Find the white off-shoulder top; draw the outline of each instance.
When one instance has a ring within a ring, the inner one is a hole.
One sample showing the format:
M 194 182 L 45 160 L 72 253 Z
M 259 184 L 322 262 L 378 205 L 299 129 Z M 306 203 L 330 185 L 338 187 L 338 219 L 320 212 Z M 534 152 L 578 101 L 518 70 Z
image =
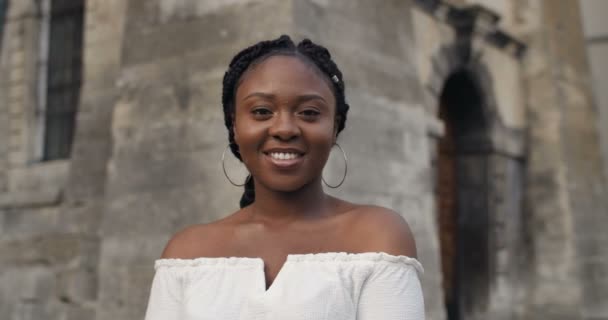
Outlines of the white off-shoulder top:
M 379 253 L 324 253 L 288 255 L 287 260 L 271 285 L 266 291 L 264 263 L 261 258 L 224 257 L 220 258 L 173 259 L 160 259 L 155 262 L 155 273 L 145 318 L 147 320 L 331 320 L 424 320 L 424 302 L 418 274 L 424 272 L 421 265 L 415 258 Z

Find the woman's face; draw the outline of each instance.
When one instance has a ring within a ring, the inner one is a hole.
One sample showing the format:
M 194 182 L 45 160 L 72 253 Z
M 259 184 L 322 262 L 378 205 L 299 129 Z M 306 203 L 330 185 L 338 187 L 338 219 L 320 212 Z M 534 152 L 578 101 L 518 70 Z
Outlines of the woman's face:
M 238 145 L 242 160 L 257 182 L 272 190 L 288 192 L 297 190 L 312 182 L 320 183 L 321 174 L 336 138 L 335 113 L 336 109 L 334 96 L 327 81 L 314 67 L 294 56 L 271 56 L 244 73 L 236 93 L 234 126 L 235 140 Z

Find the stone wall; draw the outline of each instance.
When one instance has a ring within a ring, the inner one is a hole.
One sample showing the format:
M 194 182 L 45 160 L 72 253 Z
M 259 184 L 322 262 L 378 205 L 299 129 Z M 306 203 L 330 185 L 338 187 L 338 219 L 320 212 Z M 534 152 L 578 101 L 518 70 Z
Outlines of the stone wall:
M 0 238 L 0 283 L 0 308 L 3 314 L 29 319 L 51 317 L 67 313 L 68 309 L 60 298 L 69 290 L 69 265 L 74 264 L 84 255 L 90 243 L 81 243 L 75 238 L 61 233 L 59 197 L 63 187 L 69 164 L 64 161 L 39 165 L 32 163 L 35 135 L 37 85 L 36 70 L 38 65 L 39 9 L 32 0 L 9 3 L 4 30 L 2 51 L 0 57 L 0 116 L 2 123 L 2 150 L 0 174 L 0 226 L 2 231 Z
M 608 55 L 608 23 L 604 18 L 604 12 L 608 11 L 608 3 L 600 0 L 586 0 L 580 2 L 582 23 L 583 24 L 590 70 L 592 78 L 592 84 L 594 96 L 594 105 L 596 106 L 598 117 L 596 122 L 600 131 L 600 136 L 602 143 L 605 173 L 608 180 L 608 124 L 608 93 L 608 64 L 604 57 Z
M 581 22 L 584 28 L 584 34 L 587 46 L 587 54 L 591 76 L 591 84 L 594 95 L 594 104 L 597 116 L 596 122 L 602 147 L 604 164 L 604 171 L 608 180 L 608 62 L 605 58 L 608 54 L 608 23 L 602 14 L 608 10 L 608 2 L 597 0 L 592 1 L 586 0 L 581 2 Z M 598 249 L 606 246 L 607 237 L 600 232 L 592 235 L 591 239 L 600 240 L 595 244 L 585 243 L 587 253 L 594 258 L 595 262 L 586 262 L 590 267 L 588 271 L 594 275 L 589 279 L 590 291 L 596 293 L 590 293 L 593 306 L 587 311 L 590 316 L 605 317 L 608 313 L 604 304 L 600 303 L 602 297 L 608 296 L 606 283 L 601 281 L 596 284 L 597 279 L 606 279 L 608 268 L 605 262 L 605 255 Z M 608 209 L 603 208 L 604 216 Z
M 529 299 L 528 318 L 570 317 L 575 318 L 601 318 L 607 316 L 599 301 L 606 296 L 604 275 L 606 268 L 605 233 L 597 227 L 606 223 L 605 185 L 600 150 L 595 122 L 596 114 L 592 104 L 588 70 L 583 42 L 578 3 L 572 2 L 533 1 L 529 17 L 534 17 L 522 34 L 530 49 L 524 64 L 524 79 L 527 90 L 527 103 L 530 115 L 529 131 L 528 182 L 527 201 L 531 247 L 534 274 Z
M 84 85 L 82 89 L 75 137 L 71 159 L 46 162 L 39 162 L 39 112 L 37 114 L 42 43 L 41 30 L 42 2 L 26 1 L 11 1 L 5 27 L 5 44 L 2 54 L 2 90 L 8 94 L 0 96 L 0 108 L 2 116 L 8 115 L 7 131 L 0 143 L 7 153 L 3 154 L 2 163 L 6 163 L 4 188 L 0 193 L 0 206 L 2 234 L 0 238 L 0 283 L 0 311 L 11 319 L 94 319 L 98 290 L 99 222 L 104 206 L 105 173 L 110 144 L 109 123 L 113 103 L 115 79 L 111 67 L 120 52 L 112 49 L 122 44 L 120 39 L 108 37 L 123 12 L 119 5 L 122 1 L 90 1 L 86 3 L 86 13 L 84 65 Z

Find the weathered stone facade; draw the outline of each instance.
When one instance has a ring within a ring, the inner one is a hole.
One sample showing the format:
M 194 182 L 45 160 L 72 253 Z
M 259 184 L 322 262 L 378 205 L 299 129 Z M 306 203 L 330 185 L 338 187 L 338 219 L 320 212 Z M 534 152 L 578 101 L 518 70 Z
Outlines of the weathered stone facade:
M 608 310 L 604 302 L 608 296 L 608 238 L 602 227 L 608 223 L 605 182 L 578 3 L 544 0 L 412 1 L 242 0 L 218 1 L 176 0 L 86 0 L 83 57 L 83 78 L 75 138 L 70 159 L 47 162 L 35 161 L 37 110 L 39 84 L 41 0 L 9 1 L 4 24 L 0 57 L 0 311 L 10 319 L 142 319 L 153 273 L 152 266 L 170 235 L 188 224 L 212 221 L 237 209 L 240 191 L 226 182 L 218 161 L 227 141 L 220 105 L 221 79 L 230 58 L 241 47 L 286 33 L 298 40 L 307 37 L 327 46 L 344 72 L 351 111 L 340 142 L 349 156 L 349 175 L 344 185 L 333 193 L 349 200 L 378 204 L 396 209 L 408 220 L 417 240 L 419 257 L 426 271 L 422 279 L 428 319 L 608 319 Z M 341 172 L 340 162 L 329 160 L 328 177 Z M 453 179 L 443 179 L 442 166 L 452 167 Z M 452 141 L 445 150 L 438 147 L 446 138 Z M 455 241 L 440 241 L 452 233 Z

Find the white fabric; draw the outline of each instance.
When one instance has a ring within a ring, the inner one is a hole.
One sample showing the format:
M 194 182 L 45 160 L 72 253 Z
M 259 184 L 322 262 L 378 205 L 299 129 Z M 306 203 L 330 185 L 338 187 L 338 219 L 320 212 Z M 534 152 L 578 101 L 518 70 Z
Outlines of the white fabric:
M 395 256 L 380 252 L 355 254 L 341 253 L 326 253 L 290 255 L 269 289 L 266 290 L 263 259 L 259 258 L 243 258 L 239 257 L 183 259 L 160 259 L 155 262 L 156 273 L 153 281 L 145 320 L 154 320 L 339 320 L 415 320 L 424 319 L 424 304 L 418 273 L 424 270 L 416 259 L 404 256 Z

